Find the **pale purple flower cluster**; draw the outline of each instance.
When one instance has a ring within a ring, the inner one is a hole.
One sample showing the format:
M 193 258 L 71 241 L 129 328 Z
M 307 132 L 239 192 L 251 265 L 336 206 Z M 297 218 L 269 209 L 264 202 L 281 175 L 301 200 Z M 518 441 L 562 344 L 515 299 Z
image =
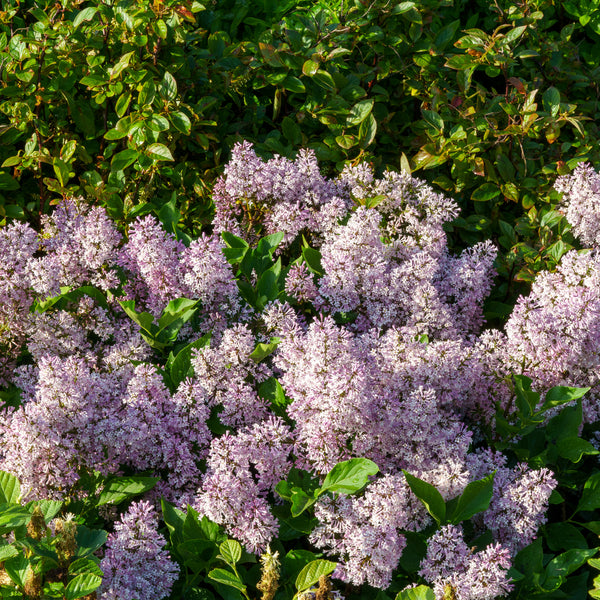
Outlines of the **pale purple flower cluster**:
M 115 393 L 120 388 L 114 376 L 95 372 L 82 359 L 71 357 L 64 359 L 55 356 L 41 358 L 38 363 L 39 373 L 34 395 L 26 399 L 25 403 L 15 411 L 4 416 L 0 431 L 2 438 L 0 467 L 17 475 L 27 495 L 33 498 L 60 498 L 79 479 L 79 469 L 97 470 L 106 473 L 113 472 L 118 468 L 117 442 L 118 420 L 114 412 Z
M 180 256 L 185 250 L 185 245 L 179 241 L 171 234 L 167 233 L 155 217 L 150 215 L 138 219 L 130 226 L 127 244 L 123 247 L 118 260 L 119 265 L 125 268 L 134 278 L 127 283 L 126 290 L 130 296 L 137 299 L 142 299 L 147 310 L 156 315 L 160 314 L 162 310 L 171 300 L 185 296 L 185 290 L 181 283 L 182 277 L 180 262 Z
M 262 363 L 255 363 L 250 356 L 256 345 L 254 336 L 246 324 L 238 324 L 224 331 L 219 344 L 214 347 L 207 347 L 196 350 L 193 355 L 192 362 L 196 378 L 193 384 L 197 398 L 205 398 L 209 407 L 220 407 L 219 418 L 223 424 L 234 427 L 249 425 L 260 421 L 267 417 L 269 413 L 266 401 L 259 397 L 255 387 L 271 375 L 270 369 Z
M 0 230 L 0 253 L 2 257 L 0 264 L 0 384 L 5 383 L 14 365 L 14 361 L 18 355 L 21 346 L 25 340 L 29 309 L 33 299 L 29 284 L 28 266 L 32 259 L 38 247 L 37 233 L 27 224 L 15 223 Z
M 416 335 L 425 334 L 442 339 L 456 338 L 469 333 L 477 333 L 483 322 L 482 304 L 490 289 L 494 273 L 492 265 L 497 253 L 491 243 L 482 243 L 466 251 L 459 257 L 451 257 L 448 253 L 442 223 L 457 213 L 457 209 L 452 202 L 434 193 L 428 186 L 403 174 L 387 173 L 382 180 L 374 180 L 365 191 L 352 187 L 353 195 L 361 191 L 367 198 L 373 195 L 382 198 L 375 208 L 358 207 L 344 225 L 339 225 L 327 235 L 321 249 L 324 275 L 318 282 L 320 295 L 315 305 L 333 312 L 359 311 L 355 328 L 360 331 L 375 327 L 402 326 Z
M 507 359 L 503 368 L 529 376 L 533 381 L 534 390 L 545 391 L 557 385 L 578 386 L 597 386 L 600 380 L 600 259 L 596 251 L 578 253 L 573 250 L 564 255 L 555 272 L 541 272 L 534 282 L 530 294 L 526 297 L 520 297 L 505 327 L 506 335 L 505 342 Z M 600 419 L 600 407 L 597 389 L 583 399 L 584 417 L 588 423 Z
M 315 514 L 320 523 L 310 535 L 310 541 L 317 547 L 339 556 L 341 559 L 334 575 L 354 585 L 368 583 L 374 587 L 385 588 L 389 586 L 393 569 L 397 566 L 399 558 L 406 544 L 406 538 L 397 530 L 408 526 L 408 517 L 405 498 L 408 494 L 395 478 L 389 478 L 369 487 L 369 493 L 362 497 L 355 498 L 341 495 L 333 498 L 322 498 L 316 505 Z M 371 507 L 374 499 L 379 506 L 377 512 Z
M 244 142 L 235 145 L 223 176 L 216 184 L 213 191 L 215 210 L 214 227 L 217 232 L 228 231 L 252 242 L 263 235 L 284 231 L 282 246 L 287 246 L 303 231 L 319 240 L 319 235 L 333 227 L 339 218 L 345 215 L 348 209 L 348 197 L 344 195 L 339 184 L 322 176 L 313 150 L 301 150 L 294 161 L 278 156 L 265 162 L 256 155 L 250 143 Z
M 280 418 L 271 417 L 260 423 L 240 429 L 236 435 L 227 433 L 212 441 L 207 462 L 208 469 L 192 505 L 199 513 L 224 526 L 228 534 L 240 540 L 251 552 L 260 553 L 277 534 L 279 526 L 271 511 L 267 496 L 281 479 L 285 479 L 291 467 L 292 431 Z
M 420 575 L 432 584 L 437 600 L 453 597 L 457 600 L 493 600 L 498 597 L 504 597 L 513 587 L 507 572 L 511 564 L 509 551 L 496 543 L 488 545 L 483 551 L 475 552 L 469 548 L 464 540 L 461 526 L 445 525 L 428 540 L 427 554 L 421 564 Z
M 147 364 L 141 364 L 135 368 L 133 376 L 129 381 L 119 414 L 120 450 L 119 454 L 121 463 L 129 465 L 139 471 L 149 470 L 163 474 L 166 487 L 163 487 L 163 493 L 169 492 L 169 500 L 173 499 L 173 491 L 195 486 L 200 475 L 197 462 L 207 451 L 210 435 L 205 424 L 196 422 L 200 427 L 190 440 L 188 432 L 189 421 L 180 412 L 180 405 L 175 402 L 155 368 Z M 209 415 L 204 411 L 205 418 Z
M 121 236 L 103 208 L 88 206 L 82 198 L 63 200 L 51 215 L 44 217 L 44 226 L 40 241 L 45 254 L 30 261 L 28 266 L 31 284 L 36 293 L 43 297 L 58 295 L 62 286 L 76 287 L 89 283 L 107 291 L 117 286 L 119 282 L 114 267 L 115 267 Z
M 99 565 L 104 575 L 99 592 L 99 600 L 160 600 L 168 596 L 179 574 L 179 566 L 171 560 L 169 553 L 165 550 L 166 540 L 158 531 L 158 516 L 154 508 L 147 501 L 133 502 L 128 510 L 115 525 L 115 531 L 109 535 L 104 556 Z
M 565 210 L 565 216 L 568 222 L 572 225 L 574 233 L 586 247 L 600 247 L 600 176 L 589 163 L 579 163 L 572 174 L 558 177 L 555 183 L 555 189 L 563 194 L 561 205 Z

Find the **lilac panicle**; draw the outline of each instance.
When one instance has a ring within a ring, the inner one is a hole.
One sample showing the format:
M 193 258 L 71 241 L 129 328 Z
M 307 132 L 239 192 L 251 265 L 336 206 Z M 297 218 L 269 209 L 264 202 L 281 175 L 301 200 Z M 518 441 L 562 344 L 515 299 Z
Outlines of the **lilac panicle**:
M 228 534 L 238 539 L 250 552 L 261 553 L 278 533 L 278 523 L 272 513 L 266 497 L 280 480 L 285 479 L 292 465 L 290 458 L 293 440 L 290 428 L 279 417 L 271 417 L 265 421 L 240 429 L 236 435 L 226 433 L 219 438 L 213 439 L 207 461 L 208 468 L 194 502 L 193 506 L 199 513 L 224 526 Z
M 223 176 L 216 184 L 213 191 L 215 210 L 214 227 L 217 232 L 228 231 L 253 242 L 263 235 L 281 231 L 285 234 L 281 247 L 286 247 L 303 231 L 310 233 L 318 242 L 319 234 L 329 230 L 348 210 L 348 197 L 342 197 L 342 190 L 336 182 L 325 179 L 320 173 L 313 150 L 302 150 L 294 161 L 278 156 L 265 162 L 256 155 L 250 143 L 244 142 L 235 145 Z
M 80 198 L 63 200 L 50 216 L 45 216 L 43 222 L 44 228 L 40 243 L 46 254 L 30 261 L 28 267 L 33 289 L 42 297 L 58 295 L 60 286 L 78 287 L 88 282 L 104 290 L 108 290 L 117 286 L 118 282 L 114 269 L 121 236 L 103 208 L 89 206 Z
M 39 373 L 34 396 L 26 399 L 25 403 L 15 411 L 6 415 L 1 426 L 2 442 L 0 468 L 13 473 L 18 477 L 29 499 L 62 498 L 79 479 L 78 469 L 98 470 L 104 473 L 116 472 L 118 465 L 116 433 L 118 429 L 118 420 L 114 414 L 118 400 L 114 394 L 119 388 L 113 376 L 95 372 L 80 358 L 42 357 L 39 361 Z
M 37 234 L 28 224 L 16 223 L 0 229 L 0 251 L 2 258 L 0 262 L 0 385 L 10 380 L 10 374 L 21 347 L 26 338 L 27 324 L 29 320 L 29 307 L 33 301 L 28 272 L 28 265 L 38 247 Z
M 118 264 L 126 269 L 134 279 L 126 286 L 129 294 L 134 298 L 140 300 L 148 311 L 155 315 L 159 315 L 168 302 L 179 297 L 186 297 L 187 290 L 183 284 L 180 258 L 186 247 L 171 234 L 166 232 L 154 216 L 149 215 L 145 217 L 136 219 L 130 227 L 128 240 L 120 252 Z
M 172 561 L 169 554 L 165 549 L 166 539 L 158 531 L 158 516 L 152 505 L 144 501 L 132 503 L 128 510 L 115 525 L 115 531 L 108 536 L 104 558 L 99 563 L 104 576 L 99 592 L 100 600 L 161 600 L 169 595 L 179 573 L 179 566 Z
M 600 257 L 596 251 L 578 253 L 573 250 L 563 256 L 555 272 L 543 272 L 537 276 L 527 297 L 520 297 L 505 327 L 506 335 L 506 368 L 529 377 L 533 380 L 533 389 L 543 392 L 558 385 L 594 388 L 583 399 L 584 422 L 594 422 L 600 418 L 600 391 L 596 388 L 600 382 Z
M 511 564 L 509 551 L 498 544 L 490 544 L 483 550 L 476 553 L 468 547 L 463 538 L 462 526 L 444 525 L 428 541 L 427 553 L 421 564 L 420 574 L 428 583 L 432 584 L 437 600 L 443 600 L 448 597 L 449 590 L 457 600 L 493 600 L 499 597 L 504 597 L 512 588 L 507 571 Z
M 600 176 L 589 163 L 579 163 L 572 174 L 558 177 L 555 183 L 555 189 L 563 194 L 561 204 L 565 211 L 566 220 L 573 226 L 573 232 L 586 247 L 599 248 L 600 244 Z
M 222 407 L 219 418 L 223 424 L 234 427 L 249 425 L 260 421 L 267 417 L 269 413 L 266 401 L 258 396 L 255 387 L 271 375 L 271 370 L 262 363 L 256 363 L 250 357 L 256 345 L 253 334 L 247 325 L 238 324 L 224 331 L 218 346 L 198 349 L 193 352 L 191 363 L 196 377 L 195 391 L 206 399 L 209 406 Z

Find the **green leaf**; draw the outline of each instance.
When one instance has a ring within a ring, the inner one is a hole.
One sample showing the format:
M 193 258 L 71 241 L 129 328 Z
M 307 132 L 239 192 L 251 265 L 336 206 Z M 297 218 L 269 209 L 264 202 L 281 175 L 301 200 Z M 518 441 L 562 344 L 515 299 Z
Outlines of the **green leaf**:
M 284 89 L 294 93 L 304 93 L 306 90 L 304 85 L 299 78 L 292 75 L 288 75 L 281 83 L 281 85 Z
M 319 250 L 306 246 L 302 247 L 302 256 L 308 267 L 309 271 L 319 276 L 324 276 L 324 269 L 321 263 L 321 254 Z
M 138 102 L 141 108 L 146 105 L 151 105 L 154 99 L 156 91 L 156 87 L 154 81 L 150 79 L 143 84 L 140 90 L 138 97 Z
M 102 582 L 102 577 L 91 573 L 82 573 L 76 576 L 66 585 L 65 594 L 66 600 L 74 600 L 92 593 L 99 587 Z
M 526 30 L 528 26 L 518 26 L 508 32 L 504 37 L 504 41 L 511 43 L 517 40 Z
M 119 303 L 127 315 L 143 329 L 149 333 L 153 330 L 154 315 L 146 312 L 138 313 L 135 310 L 135 300 L 129 300 L 127 301 L 119 301 Z
M 219 545 L 219 551 L 220 553 L 217 557 L 225 562 L 232 567 L 239 562 L 242 556 L 242 549 L 240 543 L 237 541 L 232 539 L 228 539 Z
M 304 591 L 319 582 L 320 577 L 330 575 L 335 570 L 337 563 L 325 560 L 319 559 L 310 562 L 301 570 L 296 579 L 295 585 L 298 592 Z
M 76 16 L 73 21 L 73 26 L 76 30 L 82 22 L 92 20 L 98 11 L 98 7 L 87 7 L 79 12 Z
M 222 238 L 227 246 L 227 247 L 232 248 L 249 248 L 248 243 L 243 239 L 225 231 L 221 233 Z
M 545 539 L 551 551 L 568 550 L 574 548 L 587 548 L 588 545 L 584 536 L 580 530 L 572 524 L 562 522 L 558 523 L 550 523 L 545 526 Z
M 106 543 L 107 537 L 107 532 L 103 530 L 89 529 L 85 525 L 79 524 L 77 526 L 76 539 L 77 544 L 76 557 L 86 557 L 92 554 Z
M 493 486 L 494 474 L 491 474 L 480 480 L 469 483 L 464 490 L 453 506 L 453 510 L 450 511 L 450 502 L 448 508 L 450 513 L 447 518 L 450 523 L 457 524 L 462 521 L 470 519 L 475 514 L 485 511 L 489 506 L 493 492 Z
M 157 34 L 161 39 L 166 40 L 168 35 L 168 31 L 167 26 L 163 19 L 159 19 L 153 25 L 154 29 Z
M 163 78 L 159 86 L 159 93 L 165 100 L 169 101 L 173 101 L 177 96 L 177 83 L 173 75 L 169 71 L 165 71 Z
M 101 506 L 107 504 L 112 504 L 116 505 L 126 500 L 152 489 L 160 479 L 155 477 L 130 476 L 126 476 L 116 479 L 112 479 L 107 482 L 97 501 L 97 506 Z
M 363 488 L 369 481 L 369 476 L 373 476 L 379 472 L 379 467 L 371 460 L 364 458 L 354 458 L 337 464 L 333 468 L 327 475 L 319 491 L 319 495 L 326 492 L 349 494 L 353 494 Z
M 360 148 L 365 149 L 374 142 L 376 136 L 377 130 L 377 121 L 372 113 L 360 124 L 358 136 Z
M 560 386 L 557 386 L 550 389 L 546 394 L 544 402 L 540 410 L 544 410 L 570 402 L 575 401 L 583 397 L 591 388 L 580 388 Z
M 130 51 L 120 57 L 116 64 L 108 70 L 109 75 L 111 80 L 115 78 L 124 70 L 128 67 L 131 60 L 134 54 L 134 51 Z
M 575 463 L 579 462 L 584 455 L 596 455 L 600 453 L 591 443 L 578 437 L 565 437 L 567 438 L 562 438 L 557 441 L 556 448 L 559 456 Z
M 267 357 L 271 355 L 277 348 L 280 342 L 279 338 L 276 339 L 279 341 L 267 343 L 258 343 L 256 347 L 253 351 L 249 356 L 255 363 L 259 363 Z
M 22 554 L 9 559 L 3 564 L 4 569 L 12 581 L 23 588 L 30 577 L 32 572 L 31 564 L 27 558 Z
M 210 331 L 199 339 L 192 342 L 179 351 L 172 361 L 168 366 L 171 379 L 176 388 L 187 377 L 191 367 L 191 357 L 194 349 L 204 348 L 209 345 L 211 335 Z
M 549 87 L 544 93 L 542 97 L 544 109 L 549 112 L 552 117 L 556 117 L 560 108 L 560 92 L 554 87 Z
M 275 377 L 271 377 L 260 384 L 258 388 L 258 395 L 269 402 L 273 411 L 280 416 L 286 416 L 286 407 L 291 403 L 291 399 L 287 398 L 282 386 Z
M 208 577 L 213 580 L 223 584 L 234 588 L 245 593 L 246 587 L 238 576 L 226 570 L 221 568 L 211 570 L 208 574 Z
M 374 99 L 370 98 L 358 102 L 349 110 L 346 119 L 347 126 L 356 126 L 363 122 L 371 113 L 374 103 Z
M 39 507 L 47 524 L 59 513 L 64 501 L 54 500 L 48 500 L 44 499 L 44 500 L 33 501 L 27 504 L 27 508 L 33 511 L 35 506 Z
M 186 298 L 179 298 L 170 301 L 167 306 L 163 309 L 158 325 L 160 331 L 173 324 L 180 319 L 185 322 L 191 318 L 198 308 L 199 302 L 200 301 Z
M 427 586 L 423 585 L 416 586 L 417 587 L 401 591 L 396 596 L 395 600 L 435 600 L 435 594 L 432 589 Z
M 21 494 L 19 480 L 14 475 L 4 471 L 0 471 L 0 504 L 11 503 L 19 503 Z
M 175 128 L 182 133 L 189 135 L 191 131 L 191 122 L 188 116 L 184 113 L 180 111 L 171 111 L 168 115 L 171 122 Z
M 403 470 L 407 482 L 412 491 L 421 501 L 425 506 L 430 515 L 434 518 L 438 525 L 446 522 L 446 505 L 439 491 L 432 485 L 418 478 Z
M 68 573 L 71 575 L 87 574 L 92 573 L 102 578 L 103 574 L 98 564 L 100 560 L 93 556 L 80 558 L 71 562 L 68 568 Z
M 313 77 L 317 72 L 319 68 L 319 63 L 316 62 L 309 59 L 304 62 L 302 69 L 303 74 L 309 77 Z
M 0 562 L 4 562 L 9 559 L 19 554 L 19 550 L 12 545 L 7 543 L 2 543 L 4 544 L 0 544 Z
M 336 90 L 336 86 L 333 78 L 331 74 L 326 71 L 322 70 L 318 70 L 313 76 L 313 81 L 318 85 L 328 91 L 335 92 Z
M 180 541 L 183 527 L 186 519 L 186 514 L 182 511 L 171 504 L 161 499 L 161 504 L 163 519 L 169 531 L 171 542 L 174 545 Z
M 170 150 L 163 144 L 159 143 L 152 143 L 147 149 L 147 153 L 150 157 L 156 161 L 173 161 L 174 159 L 172 155 Z
M 289 142 L 293 145 L 300 145 L 302 142 L 302 132 L 300 128 L 295 121 L 287 116 L 283 118 L 281 126 L 283 134 Z
M 589 477 L 585 483 L 580 500 L 577 507 L 577 511 L 591 511 L 600 508 L 600 473 L 597 472 Z
M 481 201 L 483 202 L 491 200 L 501 194 L 499 187 L 493 183 L 484 183 L 473 191 L 470 198 L 474 201 Z
M 557 556 L 550 561 L 546 568 L 546 573 L 548 577 L 562 578 L 566 577 L 580 567 L 589 559 L 593 557 L 598 552 L 598 548 L 590 549 L 571 549 Z
M 131 149 L 129 148 L 119 152 L 112 157 L 111 162 L 111 169 L 114 171 L 121 171 L 123 170 L 132 164 L 139 158 L 140 154 L 137 150 Z
M 169 121 L 165 117 L 161 115 L 153 114 L 147 122 L 149 129 L 156 132 L 160 132 L 169 130 L 170 126 Z
M 444 122 L 440 115 L 437 112 L 428 110 L 422 110 L 423 117 L 426 123 L 427 123 L 440 132 L 443 131 L 444 126 Z

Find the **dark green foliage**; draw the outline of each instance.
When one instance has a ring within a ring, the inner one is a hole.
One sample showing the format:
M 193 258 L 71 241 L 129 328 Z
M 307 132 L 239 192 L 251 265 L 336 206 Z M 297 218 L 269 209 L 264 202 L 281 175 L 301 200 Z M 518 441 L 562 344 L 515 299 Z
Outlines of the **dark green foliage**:
M 231 0 L 216 3 L 128 1 L 52 3 L 48 0 L 6 1 L 0 22 L 1 93 L 0 112 L 0 216 L 35 218 L 61 196 L 82 193 L 107 207 L 112 217 L 125 224 L 137 215 L 160 210 L 169 203 L 176 207 L 173 217 L 188 233 L 195 234 L 211 217 L 210 190 L 235 140 L 250 139 L 261 154 L 279 153 L 290 156 L 301 147 L 312 147 L 328 169 L 345 161 L 369 160 L 379 167 L 410 167 L 460 202 L 464 213 L 448 228 L 456 248 L 490 237 L 501 247 L 500 284 L 489 306 L 489 318 L 503 318 L 502 304 L 522 289 L 511 282 L 528 283 L 540 268 L 552 268 L 573 242 L 567 224 L 553 208 L 558 198 L 551 188 L 557 174 L 567 173 L 581 160 L 598 160 L 598 6 L 580 2 L 531 1 L 524 4 L 427 0 L 393 3 L 384 0 L 331 2 Z

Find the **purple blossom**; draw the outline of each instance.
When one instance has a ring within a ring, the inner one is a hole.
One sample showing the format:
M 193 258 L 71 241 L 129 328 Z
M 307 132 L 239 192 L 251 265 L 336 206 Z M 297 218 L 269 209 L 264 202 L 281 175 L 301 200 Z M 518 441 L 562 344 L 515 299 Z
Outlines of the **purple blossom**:
M 133 502 L 128 511 L 114 527 L 114 533 L 109 534 L 104 557 L 99 564 L 104 576 L 99 592 L 101 600 L 160 600 L 168 596 L 179 574 L 179 566 L 171 560 L 169 553 L 164 548 L 166 540 L 158 531 L 158 516 L 152 506 L 147 501 Z
M 189 440 L 187 427 L 190 421 L 182 417 L 178 409 L 180 405 L 173 401 L 159 374 L 153 366 L 143 364 L 136 367 L 133 376 L 129 382 L 120 415 L 120 461 L 140 471 L 149 469 L 166 474 L 166 481 L 170 499 L 181 490 L 194 485 L 199 477 L 199 470 L 196 463 L 203 456 L 209 437 L 206 425 Z M 200 440 L 205 443 L 196 449 L 200 454 L 193 450 L 192 439 L 197 445 Z
M 122 238 L 102 207 L 89 207 L 81 198 L 65 200 L 59 204 L 51 216 L 45 216 L 43 221 L 44 229 L 41 238 L 41 246 L 46 255 L 31 260 L 28 265 L 32 288 L 42 297 L 58 295 L 60 286 L 78 287 L 86 283 L 90 283 L 104 290 L 112 289 L 118 285 L 118 280 L 114 269 L 117 257 L 117 248 Z
M 0 251 L 2 258 L 0 265 L 0 385 L 11 379 L 10 374 L 21 347 L 25 340 L 29 315 L 29 308 L 34 299 L 30 286 L 28 271 L 28 265 L 38 247 L 37 234 L 28 224 L 15 223 L 0 229 Z
M 341 196 L 341 187 L 335 182 L 325 179 L 320 173 L 313 150 L 302 150 L 295 161 L 278 156 L 266 161 L 261 160 L 255 153 L 250 143 L 235 144 L 223 176 L 214 187 L 213 198 L 215 205 L 215 216 L 213 224 L 217 232 L 228 231 L 253 242 L 264 233 L 285 232 L 282 247 L 288 246 L 301 231 L 309 232 L 318 240 L 319 234 L 330 229 L 348 210 L 348 199 Z
M 573 172 L 569 175 L 558 177 L 555 183 L 555 189 L 563 194 L 561 204 L 564 208 L 567 221 L 572 225 L 574 234 L 588 247 L 598 248 L 600 244 L 600 176 L 589 163 L 579 163 Z
M 116 398 L 114 393 L 119 387 L 113 376 L 97 373 L 83 360 L 76 358 L 42 357 L 39 361 L 39 374 L 34 396 L 26 399 L 25 403 L 14 412 L 6 414 L 0 430 L 2 437 L 2 456 L 0 460 L 0 468 L 13 473 L 18 477 L 28 499 L 43 498 L 62 498 L 79 479 L 78 469 L 96 470 L 106 473 L 116 472 L 118 465 L 116 434 L 119 422 L 115 417 Z
M 188 291 L 182 281 L 183 275 L 179 257 L 185 252 L 185 246 L 171 234 L 165 232 L 161 224 L 152 215 L 137 219 L 130 227 L 128 240 L 120 252 L 118 264 L 127 269 L 133 278 L 126 287 L 131 297 L 142 302 L 145 307 L 154 315 L 159 315 L 168 302 L 179 297 L 188 297 Z
M 267 417 L 269 413 L 266 401 L 258 396 L 255 387 L 271 375 L 271 371 L 262 363 L 257 364 L 250 357 L 256 345 L 253 334 L 245 324 L 237 324 L 224 332 L 218 345 L 199 349 L 194 352 L 191 363 L 196 377 L 196 393 L 205 398 L 210 407 L 221 407 L 219 418 L 223 424 L 234 427 L 249 425 L 260 421 Z
M 511 565 L 509 551 L 498 544 L 491 544 L 481 551 L 476 553 L 465 544 L 461 526 L 445 525 L 428 540 L 427 553 L 421 564 L 419 574 L 432 584 L 437 599 L 442 600 L 447 596 L 448 587 L 452 590 L 457 600 L 493 600 L 498 597 L 504 597 L 512 588 L 507 572 Z
M 208 469 L 194 502 L 193 506 L 199 513 L 224 526 L 228 534 L 238 539 L 250 552 L 261 553 L 278 533 L 278 523 L 271 512 L 267 495 L 281 479 L 285 479 L 292 465 L 289 457 L 292 447 L 292 431 L 280 418 L 271 417 L 265 421 L 241 429 L 235 436 L 228 433 L 212 441 L 207 462 Z

